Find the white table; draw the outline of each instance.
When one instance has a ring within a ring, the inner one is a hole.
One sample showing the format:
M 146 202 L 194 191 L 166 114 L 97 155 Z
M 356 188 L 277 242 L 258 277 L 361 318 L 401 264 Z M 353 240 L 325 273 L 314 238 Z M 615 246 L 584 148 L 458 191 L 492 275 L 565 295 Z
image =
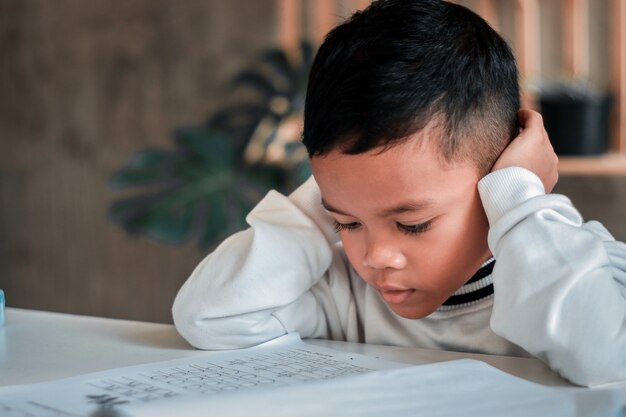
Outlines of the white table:
M 141 322 L 8 308 L 6 312 L 6 325 L 0 328 L 0 386 L 39 382 L 121 367 L 199 355 L 203 352 L 191 348 L 178 334 L 172 325 Z M 306 342 L 346 351 L 414 364 L 435 362 L 465 358 L 470 358 L 482 360 L 504 371 L 529 380 L 550 385 L 567 385 L 567 383 L 538 360 L 533 359 L 471 354 L 422 349 L 395 347 L 320 340 L 306 340 Z

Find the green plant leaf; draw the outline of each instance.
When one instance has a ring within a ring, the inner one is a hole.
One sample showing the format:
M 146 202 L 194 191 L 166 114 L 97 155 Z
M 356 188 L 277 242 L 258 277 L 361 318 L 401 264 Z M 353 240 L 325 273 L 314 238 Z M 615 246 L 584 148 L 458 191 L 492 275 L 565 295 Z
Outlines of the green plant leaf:
M 178 172 L 184 161 L 178 153 L 156 149 L 147 149 L 133 155 L 127 165 L 114 173 L 109 182 L 110 187 L 114 189 L 122 189 L 131 187 L 144 186 L 159 183 L 174 181 L 178 179 Z
M 231 140 L 224 135 L 202 128 L 187 128 L 185 129 L 178 129 L 175 133 L 175 142 L 182 150 L 186 151 L 186 155 L 191 159 L 196 158 L 206 171 L 220 171 L 232 166 L 235 162 L 235 149 Z
M 196 204 L 187 204 L 163 203 L 161 202 L 154 205 L 145 215 L 137 217 L 132 225 L 134 229 L 148 233 L 154 239 L 161 241 L 166 241 L 172 243 L 185 243 L 191 238 L 193 231 L 193 222 L 196 211 Z
M 299 185 L 303 183 L 312 175 L 310 165 L 308 159 L 297 164 L 294 170 L 294 175 L 295 183 L 294 188 Z
M 308 74 L 312 65 L 315 55 L 315 51 L 313 46 L 309 41 L 303 40 L 300 44 L 300 65 L 298 69 L 298 72 L 304 75 L 308 78 Z
M 274 84 L 282 86 L 281 91 L 286 92 L 292 91 L 297 82 L 297 72 L 294 70 L 295 68 L 290 61 L 286 53 L 279 49 L 271 49 L 261 55 L 261 64 L 269 69 L 269 76 L 274 79 Z
M 200 230 L 199 242 L 198 243 L 201 248 L 209 248 L 215 241 L 236 230 L 243 227 L 243 220 L 241 216 L 237 216 L 237 220 L 233 222 L 229 222 L 227 216 L 227 205 L 224 199 L 213 196 L 214 197 L 207 197 L 204 201 L 205 208 L 204 213 L 205 219 L 204 224 L 204 228 Z M 229 227 L 222 227 L 225 225 Z
M 246 215 L 271 188 L 287 194 L 310 176 L 310 169 L 306 161 L 275 166 L 262 161 L 244 157 L 252 144 L 266 150 L 272 141 L 285 139 L 276 137 L 276 132 L 283 122 L 294 120 L 303 109 L 308 72 L 313 58 L 313 49 L 309 43 L 303 42 L 300 49 L 301 58 L 292 62 L 284 51 L 274 49 L 262 54 L 256 66 L 241 71 L 231 82 L 234 87 L 250 87 L 258 96 L 253 100 L 220 109 L 210 116 L 204 125 L 179 128 L 174 133 L 174 149 L 145 149 L 133 155 L 127 163 L 112 175 L 109 184 L 115 190 L 134 189 L 136 194 L 118 199 L 111 204 L 108 213 L 109 219 L 131 234 L 146 237 L 170 244 L 181 244 L 196 240 L 201 248 L 207 249 L 226 236 L 244 227 Z M 295 142 L 284 144 L 284 154 L 299 160 L 303 145 Z
M 245 70 L 235 76 L 232 81 L 232 85 L 235 87 L 239 87 L 247 85 L 251 87 L 259 93 L 265 98 L 268 98 L 280 93 L 280 92 L 272 81 L 272 79 L 255 70 Z

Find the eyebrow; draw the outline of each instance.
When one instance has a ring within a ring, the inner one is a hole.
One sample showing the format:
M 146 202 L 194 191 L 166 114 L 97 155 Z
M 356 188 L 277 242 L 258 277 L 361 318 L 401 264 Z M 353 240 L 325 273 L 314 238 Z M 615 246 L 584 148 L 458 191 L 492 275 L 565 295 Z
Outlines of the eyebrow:
M 423 199 L 425 200 L 412 201 L 414 200 L 407 201 L 400 204 L 396 206 L 384 209 L 379 213 L 383 217 L 387 217 L 408 212 L 422 211 L 435 205 L 434 201 L 429 199 Z M 322 206 L 327 210 L 334 213 L 347 216 L 351 216 L 351 215 L 329 204 L 322 198 L 321 201 Z

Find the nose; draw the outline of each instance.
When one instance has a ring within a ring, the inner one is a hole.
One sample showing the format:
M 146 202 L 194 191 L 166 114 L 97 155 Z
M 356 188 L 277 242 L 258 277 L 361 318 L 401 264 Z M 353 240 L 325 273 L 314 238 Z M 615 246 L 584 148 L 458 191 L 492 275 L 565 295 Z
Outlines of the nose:
M 403 269 L 406 265 L 407 261 L 403 253 L 393 241 L 387 241 L 379 238 L 377 239 L 370 239 L 368 243 L 363 261 L 365 267 L 376 269 L 385 269 L 389 268 L 398 269 Z

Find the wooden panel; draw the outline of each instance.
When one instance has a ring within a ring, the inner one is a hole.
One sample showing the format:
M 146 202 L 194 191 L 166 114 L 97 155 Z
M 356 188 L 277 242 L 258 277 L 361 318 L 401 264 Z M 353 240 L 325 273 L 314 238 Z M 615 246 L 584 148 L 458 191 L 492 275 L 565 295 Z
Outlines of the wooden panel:
M 516 17 L 515 23 L 516 27 L 516 35 L 515 46 L 522 85 L 522 106 L 529 108 L 536 108 L 536 102 L 531 90 L 527 88 L 529 84 L 535 83 L 540 74 L 541 63 L 540 60 L 540 45 L 539 38 L 540 34 L 539 15 L 539 6 L 537 0 L 517 0 L 515 9 Z
M 626 241 L 626 221 L 624 221 L 624 207 L 626 207 L 626 176 L 599 176 L 577 175 L 562 175 L 553 192 L 567 195 L 581 213 L 586 221 L 591 220 L 600 220 L 618 241 Z
M 626 153 L 626 27 L 626 1 L 620 0 L 612 0 L 611 4 L 612 28 L 612 39 L 610 52 L 612 60 L 611 67 L 611 78 L 612 90 L 615 95 L 615 108 L 613 122 L 612 149 L 617 152 Z
M 371 0 L 352 0 L 353 5 L 353 9 L 356 11 L 357 10 L 362 10 L 364 9 L 371 4 Z
M 338 23 L 336 11 L 336 0 L 315 0 L 310 3 L 310 10 L 309 23 L 310 31 L 309 35 L 316 45 L 320 45 L 328 32 Z
M 490 26 L 498 31 L 499 25 L 496 4 L 496 0 L 476 0 L 475 12 L 478 14 L 490 24 Z
M 564 60 L 563 64 L 566 74 L 570 77 L 586 80 L 589 75 L 589 5 L 587 0 L 563 0 L 564 42 L 563 47 L 563 54 Z
M 586 157 L 563 157 L 559 158 L 559 173 L 563 174 L 605 175 L 609 175 L 626 176 L 626 155 L 620 154 L 609 154 L 609 155 Z
M 278 31 L 278 39 L 279 43 L 284 49 L 293 53 L 297 50 L 299 42 L 302 36 L 301 29 L 302 28 L 301 15 L 302 2 L 299 0 L 277 0 L 278 23 L 277 27 Z
M 170 132 L 177 126 L 203 122 L 208 113 L 224 103 L 224 83 L 258 53 L 275 42 L 273 1 L 222 0 L 150 0 L 90 2 L 79 0 L 5 0 L 0 3 L 0 251 L 0 288 L 4 288 L 9 306 L 156 321 L 170 321 L 170 307 L 176 291 L 204 255 L 194 247 L 174 248 L 129 237 L 106 220 L 106 208 L 115 195 L 106 188 L 109 175 L 140 148 L 171 146 Z

